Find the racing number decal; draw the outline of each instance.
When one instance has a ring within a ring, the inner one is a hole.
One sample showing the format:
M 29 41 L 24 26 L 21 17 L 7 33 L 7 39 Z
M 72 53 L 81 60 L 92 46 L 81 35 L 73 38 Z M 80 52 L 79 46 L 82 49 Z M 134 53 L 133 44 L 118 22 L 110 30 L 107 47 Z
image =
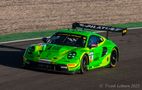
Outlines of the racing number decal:
M 89 53 L 89 58 L 90 62 L 92 62 L 94 58 L 94 53 L 92 52 Z

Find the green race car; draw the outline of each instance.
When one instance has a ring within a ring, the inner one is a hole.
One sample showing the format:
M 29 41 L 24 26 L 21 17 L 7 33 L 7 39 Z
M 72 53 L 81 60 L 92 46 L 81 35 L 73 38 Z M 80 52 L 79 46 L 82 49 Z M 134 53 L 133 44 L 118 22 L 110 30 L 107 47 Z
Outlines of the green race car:
M 119 50 L 117 46 L 114 42 L 107 38 L 98 34 L 94 31 L 92 30 L 98 30 L 107 31 L 107 37 L 109 31 L 114 32 L 122 32 L 122 35 L 125 35 L 127 33 L 127 29 L 122 28 L 118 28 L 107 26 L 97 25 L 78 23 L 74 23 L 73 22 L 72 29 L 64 29 L 60 31 L 57 32 L 49 38 L 43 38 L 43 43 L 35 44 L 29 46 L 26 50 L 23 57 L 23 63 L 24 67 L 38 67 L 46 69 L 49 71 L 65 72 L 70 73 L 76 73 L 74 72 L 84 73 L 89 70 L 102 67 L 115 67 L 118 61 L 119 57 Z

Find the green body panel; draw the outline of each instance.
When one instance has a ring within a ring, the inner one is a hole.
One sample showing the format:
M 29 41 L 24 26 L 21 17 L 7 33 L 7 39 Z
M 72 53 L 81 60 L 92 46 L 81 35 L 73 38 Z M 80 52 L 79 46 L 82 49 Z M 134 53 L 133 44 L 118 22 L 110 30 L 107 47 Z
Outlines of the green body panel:
M 63 65 L 67 66 L 68 71 L 71 72 L 79 71 L 80 70 L 80 66 L 82 58 L 85 55 L 87 55 L 89 60 L 88 63 L 87 67 L 89 71 L 90 70 L 96 68 L 107 66 L 110 62 L 110 56 L 113 49 L 114 48 L 116 47 L 117 48 L 116 44 L 111 41 L 112 40 L 107 39 L 104 37 L 96 33 L 91 31 L 73 30 L 72 29 L 68 30 L 65 29 L 65 30 L 59 32 L 74 34 L 78 35 L 82 35 L 86 37 L 86 43 L 84 47 L 78 47 L 63 45 L 52 44 L 46 43 L 34 44 L 29 46 L 26 50 L 23 57 L 24 58 L 23 63 L 24 64 L 26 64 L 30 62 L 28 61 L 39 62 L 41 60 L 50 62 L 50 64 Z M 90 48 L 87 46 L 89 41 L 89 39 L 91 35 L 95 35 L 100 37 L 103 38 L 103 42 L 97 46 L 92 48 Z M 74 58 L 69 59 L 68 56 L 70 52 L 76 52 L 76 54 Z M 104 46 L 106 49 L 107 47 L 107 51 L 105 55 L 102 55 Z

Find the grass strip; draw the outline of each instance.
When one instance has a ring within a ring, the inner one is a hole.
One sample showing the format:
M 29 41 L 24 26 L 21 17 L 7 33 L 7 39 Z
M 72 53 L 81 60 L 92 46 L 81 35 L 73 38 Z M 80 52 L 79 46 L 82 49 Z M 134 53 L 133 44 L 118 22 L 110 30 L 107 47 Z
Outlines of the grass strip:
M 51 35 L 57 31 L 60 31 L 58 30 L 45 30 L 43 31 L 31 32 L 17 33 L 2 35 L 0 35 L 0 42 L 3 42 L 16 40 L 29 39 L 33 38 L 46 37 Z M 131 22 L 130 23 L 118 24 L 114 24 L 110 26 L 125 28 L 131 28 L 142 27 L 142 22 Z

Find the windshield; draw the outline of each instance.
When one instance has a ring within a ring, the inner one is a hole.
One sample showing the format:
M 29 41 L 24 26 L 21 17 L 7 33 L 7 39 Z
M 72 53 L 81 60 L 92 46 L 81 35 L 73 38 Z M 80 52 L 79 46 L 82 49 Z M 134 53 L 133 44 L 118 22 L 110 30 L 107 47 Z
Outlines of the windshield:
M 84 47 L 86 43 L 86 37 L 84 36 L 74 34 L 62 33 L 57 33 L 53 35 L 48 41 L 48 43 L 60 45 L 74 46 L 77 47 Z

